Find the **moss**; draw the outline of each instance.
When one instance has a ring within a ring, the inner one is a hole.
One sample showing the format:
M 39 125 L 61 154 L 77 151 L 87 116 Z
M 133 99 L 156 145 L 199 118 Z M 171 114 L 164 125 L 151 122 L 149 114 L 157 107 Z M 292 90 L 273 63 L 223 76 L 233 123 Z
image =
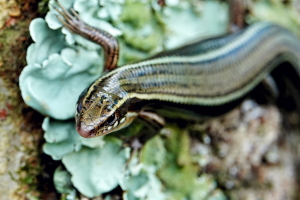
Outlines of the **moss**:
M 7 143 L 4 146 L 0 145 L 0 151 L 1 165 L 3 160 L 7 161 L 5 168 L 1 168 L 2 172 L 0 175 L 1 182 L 0 187 L 0 199 L 39 199 L 41 196 L 41 190 L 45 189 L 44 184 L 39 178 L 42 173 L 44 175 L 48 173 L 42 168 L 41 159 L 41 149 L 42 131 L 40 127 L 41 123 L 41 115 L 26 106 L 22 100 L 20 95 L 20 91 L 18 83 L 18 78 L 21 71 L 26 64 L 26 50 L 30 42 L 31 42 L 28 29 L 31 19 L 36 16 L 36 1 L 16 1 L 20 4 L 17 5 L 22 11 L 20 18 L 11 18 L 15 23 L 8 23 L 7 26 L 0 30 L 0 110 L 6 110 L 6 115 L 0 119 L 0 132 L 1 138 L 6 139 Z M 0 6 L 0 13 L 4 7 Z M 48 189 L 50 184 L 47 184 Z
M 162 44 L 162 38 L 160 33 L 158 32 L 154 32 L 150 34 L 144 35 L 140 34 L 137 32 L 128 31 L 124 31 L 124 38 L 128 44 L 138 50 L 146 52 L 150 52 L 154 50 L 161 44 Z
M 43 15 L 47 15 L 46 14 L 49 10 L 48 6 L 49 0 L 41 0 L 38 4 L 38 10 L 39 14 Z
M 163 36 L 161 26 L 159 26 L 159 22 L 157 21 L 154 13 L 149 2 L 136 1 L 132 0 L 127 0 L 123 8 L 122 13 L 119 20 L 120 24 L 119 25 L 123 33 L 123 37 L 122 37 L 127 44 L 137 50 L 145 52 L 149 52 L 153 51 L 159 47 L 163 44 Z
M 130 24 L 132 27 L 137 28 L 141 28 L 145 26 L 148 22 L 152 20 L 151 8 L 148 2 L 144 3 L 142 1 L 130 0 L 126 0 L 125 7 L 124 5 L 122 13 L 120 16 L 120 21 L 122 21 L 124 23 Z
M 126 63 L 130 63 L 141 60 L 147 57 L 148 55 L 147 53 L 137 50 L 131 47 L 127 46 L 126 45 L 124 41 L 125 40 L 119 40 L 120 46 L 120 57 L 119 61 L 120 65 L 122 65 Z
M 187 132 L 183 132 L 179 129 L 173 129 L 172 134 L 164 141 L 167 154 L 164 161 L 164 166 L 158 170 L 158 175 L 162 180 L 165 184 L 166 189 L 171 191 L 172 194 L 170 199 L 182 199 L 188 195 L 194 188 L 194 183 L 197 177 L 198 167 L 194 165 L 191 161 L 191 155 L 186 151 L 190 146 L 188 137 Z

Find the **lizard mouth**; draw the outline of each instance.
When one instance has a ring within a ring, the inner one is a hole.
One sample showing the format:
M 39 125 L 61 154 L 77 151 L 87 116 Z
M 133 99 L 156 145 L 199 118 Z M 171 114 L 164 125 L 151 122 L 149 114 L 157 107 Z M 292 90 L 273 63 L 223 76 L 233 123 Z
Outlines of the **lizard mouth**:
M 87 125 L 83 122 L 81 122 L 76 125 L 76 129 L 79 134 L 80 135 L 85 138 L 91 138 L 99 136 L 102 136 L 107 134 L 111 132 L 111 127 L 101 127 L 99 130 L 95 128 L 96 127 L 89 125 Z
M 94 127 L 92 126 L 88 126 L 83 122 L 81 122 L 76 125 L 76 129 L 80 136 L 81 134 L 81 136 L 86 138 L 95 137 L 96 133 L 96 131 Z

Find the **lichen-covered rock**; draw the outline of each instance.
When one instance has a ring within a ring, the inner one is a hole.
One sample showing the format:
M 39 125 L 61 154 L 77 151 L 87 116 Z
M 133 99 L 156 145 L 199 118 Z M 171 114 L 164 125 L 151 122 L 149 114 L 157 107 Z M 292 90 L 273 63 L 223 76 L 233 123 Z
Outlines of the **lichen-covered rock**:
M 280 118 L 278 112 L 270 107 L 260 109 L 258 105 L 253 105 L 254 111 L 238 108 L 223 117 L 197 124 L 189 125 L 185 128 L 170 124 L 158 135 L 146 143 L 140 152 L 141 163 L 136 162 L 137 156 L 126 165 L 129 158 L 127 150 L 122 149 L 117 133 L 104 139 L 82 139 L 76 134 L 74 122 L 62 120 L 73 118 L 77 99 L 81 91 L 99 76 L 102 70 L 101 47 L 73 34 L 64 28 L 56 17 L 57 13 L 51 5 L 55 1 L 50 1 L 50 10 L 46 17 L 46 21 L 40 18 L 33 21 L 30 28 L 34 42 L 27 51 L 27 64 L 20 77 L 20 85 L 25 102 L 43 114 L 52 118 L 46 118 L 43 124 L 46 142 L 43 149 L 55 159 L 61 159 L 68 172 L 57 169 L 55 183 L 58 190 L 69 195 L 70 199 L 75 199 L 74 190 L 70 183 L 85 196 L 94 197 L 113 190 L 118 185 L 127 193 L 123 194 L 124 199 L 132 200 L 137 199 L 209 199 L 227 199 L 219 186 L 235 192 L 231 193 L 227 191 L 227 195 L 233 197 L 240 195 L 262 197 L 254 186 L 248 190 L 239 190 L 239 186 L 244 186 L 252 175 L 262 177 L 254 169 L 262 164 L 265 157 L 276 162 L 273 155 L 267 154 L 279 137 Z M 119 64 L 140 60 L 163 50 L 173 48 L 199 37 L 225 34 L 227 26 L 227 4 L 214 1 L 180 1 L 176 0 L 160 1 L 148 0 L 144 1 L 122 0 L 103 1 L 91 0 L 61 0 L 61 4 L 68 9 L 72 6 L 81 18 L 88 24 L 106 30 L 118 38 L 121 46 L 121 56 Z M 276 190 L 280 190 L 280 180 L 284 180 L 288 183 L 296 182 L 291 175 L 284 179 L 277 179 L 272 189 L 266 191 L 264 197 L 272 196 Z M 264 1 L 258 1 L 258 6 L 253 11 L 248 20 L 252 22 L 260 18 L 264 12 L 259 9 L 265 6 Z M 141 128 L 131 126 L 120 133 L 136 134 Z M 287 191 L 281 191 L 277 199 L 294 191 L 294 187 Z M 270 177 L 265 177 L 259 184 L 267 187 Z M 265 170 L 267 166 L 261 166 L 260 170 Z M 278 2 L 269 5 L 278 6 Z M 63 179 L 58 179 L 60 173 Z

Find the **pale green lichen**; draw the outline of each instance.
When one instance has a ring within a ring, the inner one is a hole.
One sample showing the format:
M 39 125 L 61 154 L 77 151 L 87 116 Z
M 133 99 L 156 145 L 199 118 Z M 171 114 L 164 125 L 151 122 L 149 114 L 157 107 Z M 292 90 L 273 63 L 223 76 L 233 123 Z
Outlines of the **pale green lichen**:
M 299 28 L 300 30 L 300 20 L 299 22 L 300 14 L 298 9 L 297 11 L 297 8 L 299 9 L 299 6 L 297 7 L 298 2 L 299 1 L 287 1 L 286 3 L 287 5 L 283 4 L 281 0 L 268 0 L 270 1 L 262 0 L 258 0 L 253 3 L 253 4 L 251 12 L 248 18 L 248 22 L 252 23 L 256 21 L 262 21 L 260 20 L 274 22 L 283 26 L 294 32 L 299 35 L 300 35 Z
M 200 176 L 198 175 L 200 170 L 199 166 L 195 158 L 199 155 L 192 155 L 190 152 L 190 138 L 186 132 L 183 132 L 175 126 L 163 129 L 163 134 L 167 137 L 163 139 L 161 136 L 157 136 L 146 144 L 142 151 L 141 163 L 145 164 L 148 166 L 152 166 L 159 179 L 164 183 L 165 193 L 167 194 L 166 199 L 174 200 L 189 199 L 193 200 L 202 199 L 207 199 L 217 188 L 216 182 L 209 176 L 204 174 Z M 227 198 L 225 196 L 218 193 L 221 200 Z
M 108 138 L 107 136 L 105 145 L 101 148 L 91 148 L 83 147 L 79 152 L 75 152 L 65 155 L 62 160 L 67 169 L 72 175 L 72 181 L 74 185 L 78 190 L 84 194 L 89 197 L 94 197 L 109 191 L 113 189 L 120 183 L 123 178 L 125 173 L 125 169 L 126 161 L 128 157 L 128 153 L 126 153 L 126 149 L 121 149 L 121 141 L 115 138 Z
M 59 160 L 65 155 L 74 151 L 76 152 L 80 150 L 82 145 L 80 141 L 80 137 L 77 133 L 76 135 L 76 131 L 74 128 L 75 124 L 73 123 L 67 123 L 63 121 L 59 121 L 48 118 L 46 118 L 43 123 L 43 129 L 45 132 L 44 137 L 47 142 L 43 147 L 43 151 L 49 155 L 55 160 Z
M 63 170 L 61 166 L 55 170 L 53 179 L 55 184 L 56 190 L 61 193 L 67 193 L 65 194 L 71 193 L 75 190 L 74 189 L 72 186 L 71 177 L 70 173 L 65 170 Z
M 102 137 L 92 138 L 94 139 L 89 139 L 83 138 L 79 136 L 74 128 L 76 123 L 72 122 L 68 122 L 55 120 L 49 118 L 45 118 L 42 127 L 45 132 L 44 137 L 47 143 L 43 147 L 43 151 L 49 155 L 55 160 L 60 160 L 64 156 L 70 153 L 74 152 L 78 152 L 84 146 L 92 148 L 100 147 L 104 147 L 105 142 Z
M 227 11 L 228 8 L 226 4 L 224 4 L 214 1 L 210 1 L 200 2 L 194 1 L 192 4 L 187 1 L 182 1 L 176 6 L 170 7 L 166 7 L 163 11 L 163 20 L 165 24 L 167 24 L 166 30 L 167 36 L 164 44 L 167 49 L 174 48 L 202 37 L 213 36 L 222 34 L 226 33 L 227 26 L 228 22 Z M 201 8 L 202 12 L 197 11 Z
M 22 97 L 26 103 L 43 114 L 58 119 L 67 119 L 72 118 L 75 114 L 74 108 L 78 97 L 84 88 L 95 80 L 99 75 L 102 68 L 101 61 L 101 57 L 94 51 L 88 51 L 81 47 L 73 48 L 67 47 L 67 45 L 62 34 L 57 30 L 50 30 L 43 19 L 36 19 L 31 23 L 30 30 L 31 34 L 35 43 L 28 48 L 27 57 L 28 65 L 25 67 L 20 76 L 20 85 Z
M 156 171 L 154 167 L 152 166 L 145 165 L 141 164 L 137 164 L 137 162 L 135 162 L 128 170 L 130 175 L 126 176 L 120 183 L 121 188 L 125 191 L 127 191 L 123 194 L 123 198 L 126 200 L 137 200 L 141 199 L 154 200 L 162 200 L 166 199 L 166 195 L 163 190 L 163 187 L 162 183 L 156 175 L 155 173 Z

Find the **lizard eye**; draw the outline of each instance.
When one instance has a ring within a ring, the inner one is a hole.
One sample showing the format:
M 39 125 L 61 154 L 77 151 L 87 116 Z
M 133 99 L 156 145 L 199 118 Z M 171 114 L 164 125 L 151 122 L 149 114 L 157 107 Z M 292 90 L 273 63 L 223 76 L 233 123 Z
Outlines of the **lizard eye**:
M 113 114 L 106 120 L 106 124 L 109 125 L 113 125 L 117 119 L 116 115 L 114 114 Z
M 77 106 L 77 113 L 81 113 L 82 107 L 82 102 L 79 102 Z

